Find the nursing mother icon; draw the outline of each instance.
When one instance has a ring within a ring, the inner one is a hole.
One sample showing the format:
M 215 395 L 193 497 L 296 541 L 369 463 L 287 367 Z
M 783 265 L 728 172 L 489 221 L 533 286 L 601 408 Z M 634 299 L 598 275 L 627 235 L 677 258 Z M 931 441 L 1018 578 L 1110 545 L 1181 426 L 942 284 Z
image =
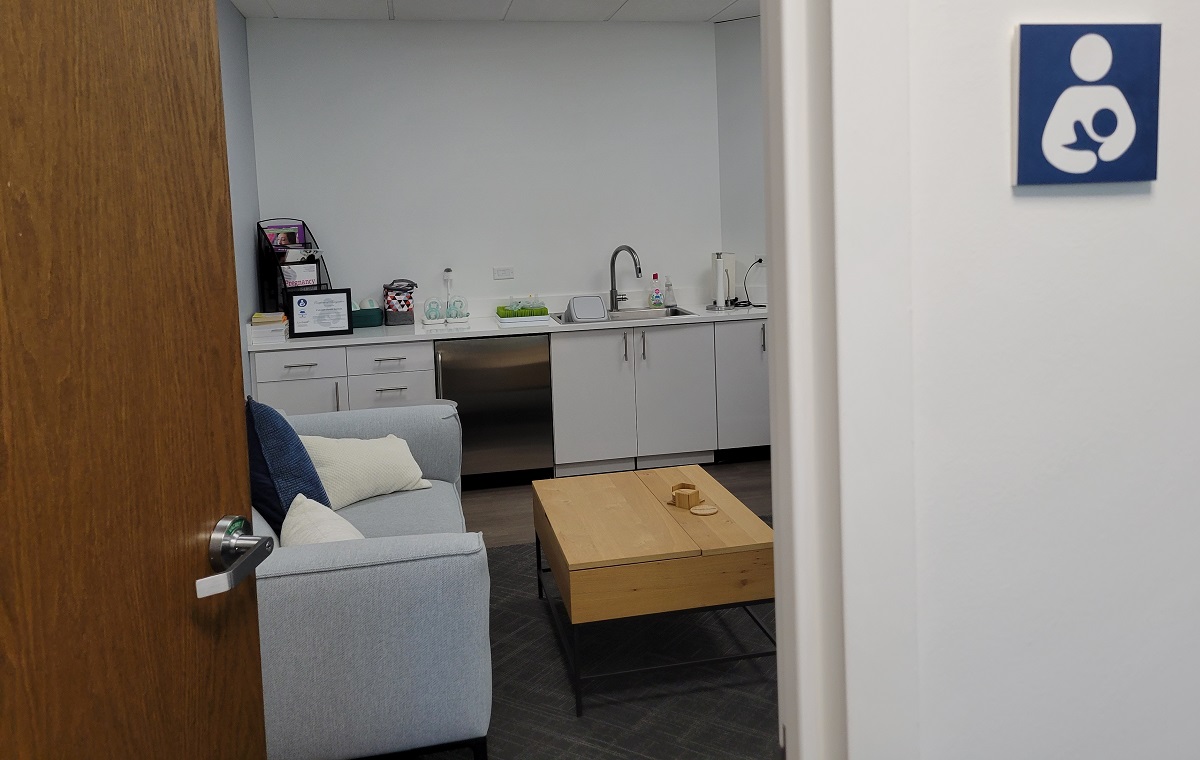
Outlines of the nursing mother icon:
M 1161 24 L 1020 24 L 1014 37 L 1013 186 L 1145 182 L 1157 179 L 1162 31 Z
M 1047 161 L 1056 168 L 1069 174 L 1082 175 L 1092 172 L 1100 161 L 1111 162 L 1120 158 L 1131 148 L 1137 133 L 1136 118 L 1125 95 L 1117 86 L 1092 84 L 1106 77 L 1112 69 L 1113 53 L 1109 40 L 1099 34 L 1090 33 L 1078 38 L 1071 51 L 1070 64 L 1075 76 L 1087 83 L 1069 87 L 1058 98 L 1045 125 L 1041 141 L 1042 151 Z

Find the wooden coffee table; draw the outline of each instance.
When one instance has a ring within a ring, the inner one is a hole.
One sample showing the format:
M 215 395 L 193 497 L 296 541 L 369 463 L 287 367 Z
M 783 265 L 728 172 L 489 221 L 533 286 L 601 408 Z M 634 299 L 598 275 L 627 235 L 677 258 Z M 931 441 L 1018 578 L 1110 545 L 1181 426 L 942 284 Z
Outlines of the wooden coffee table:
M 747 605 L 773 601 L 773 530 L 698 465 L 545 480 L 533 482 L 539 598 L 546 598 L 566 656 L 576 700 L 576 715 L 582 715 L 582 683 L 619 673 L 581 673 L 578 627 L 592 622 L 659 613 L 742 606 L 771 642 L 771 650 L 637 669 L 641 671 L 775 655 L 774 637 Z M 695 484 L 706 504 L 719 508 L 713 516 L 698 516 L 670 504 L 672 485 L 682 482 Z M 542 574 L 552 572 L 568 620 L 563 621 L 557 604 L 547 596 Z M 543 567 L 543 551 L 549 567 Z

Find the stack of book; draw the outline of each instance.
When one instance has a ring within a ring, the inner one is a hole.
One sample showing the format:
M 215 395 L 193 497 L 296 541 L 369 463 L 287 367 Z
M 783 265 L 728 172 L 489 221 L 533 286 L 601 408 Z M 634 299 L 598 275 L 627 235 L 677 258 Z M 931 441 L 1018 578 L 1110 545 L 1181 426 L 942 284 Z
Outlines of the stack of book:
M 267 344 L 282 343 L 287 340 L 288 333 L 287 316 L 282 312 L 273 312 L 269 313 L 253 313 L 248 330 L 248 339 L 251 344 Z

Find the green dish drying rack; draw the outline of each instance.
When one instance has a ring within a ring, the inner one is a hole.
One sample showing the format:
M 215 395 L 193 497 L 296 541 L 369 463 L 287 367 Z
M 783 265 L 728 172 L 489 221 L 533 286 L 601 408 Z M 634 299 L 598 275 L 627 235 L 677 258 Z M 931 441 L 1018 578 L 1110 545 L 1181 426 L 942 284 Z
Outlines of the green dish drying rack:
M 549 322 L 549 311 L 544 302 L 535 296 L 531 296 L 523 299 L 512 299 L 509 304 L 495 307 L 498 321 L 502 324 L 537 322 Z

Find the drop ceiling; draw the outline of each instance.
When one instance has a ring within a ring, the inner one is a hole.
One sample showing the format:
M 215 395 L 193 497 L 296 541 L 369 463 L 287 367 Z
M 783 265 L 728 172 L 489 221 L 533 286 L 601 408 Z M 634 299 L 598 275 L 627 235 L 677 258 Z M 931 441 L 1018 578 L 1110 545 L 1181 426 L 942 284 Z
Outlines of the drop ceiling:
M 256 18 L 428 21 L 593 22 L 720 22 L 759 15 L 759 0 L 232 0 L 245 17 Z

